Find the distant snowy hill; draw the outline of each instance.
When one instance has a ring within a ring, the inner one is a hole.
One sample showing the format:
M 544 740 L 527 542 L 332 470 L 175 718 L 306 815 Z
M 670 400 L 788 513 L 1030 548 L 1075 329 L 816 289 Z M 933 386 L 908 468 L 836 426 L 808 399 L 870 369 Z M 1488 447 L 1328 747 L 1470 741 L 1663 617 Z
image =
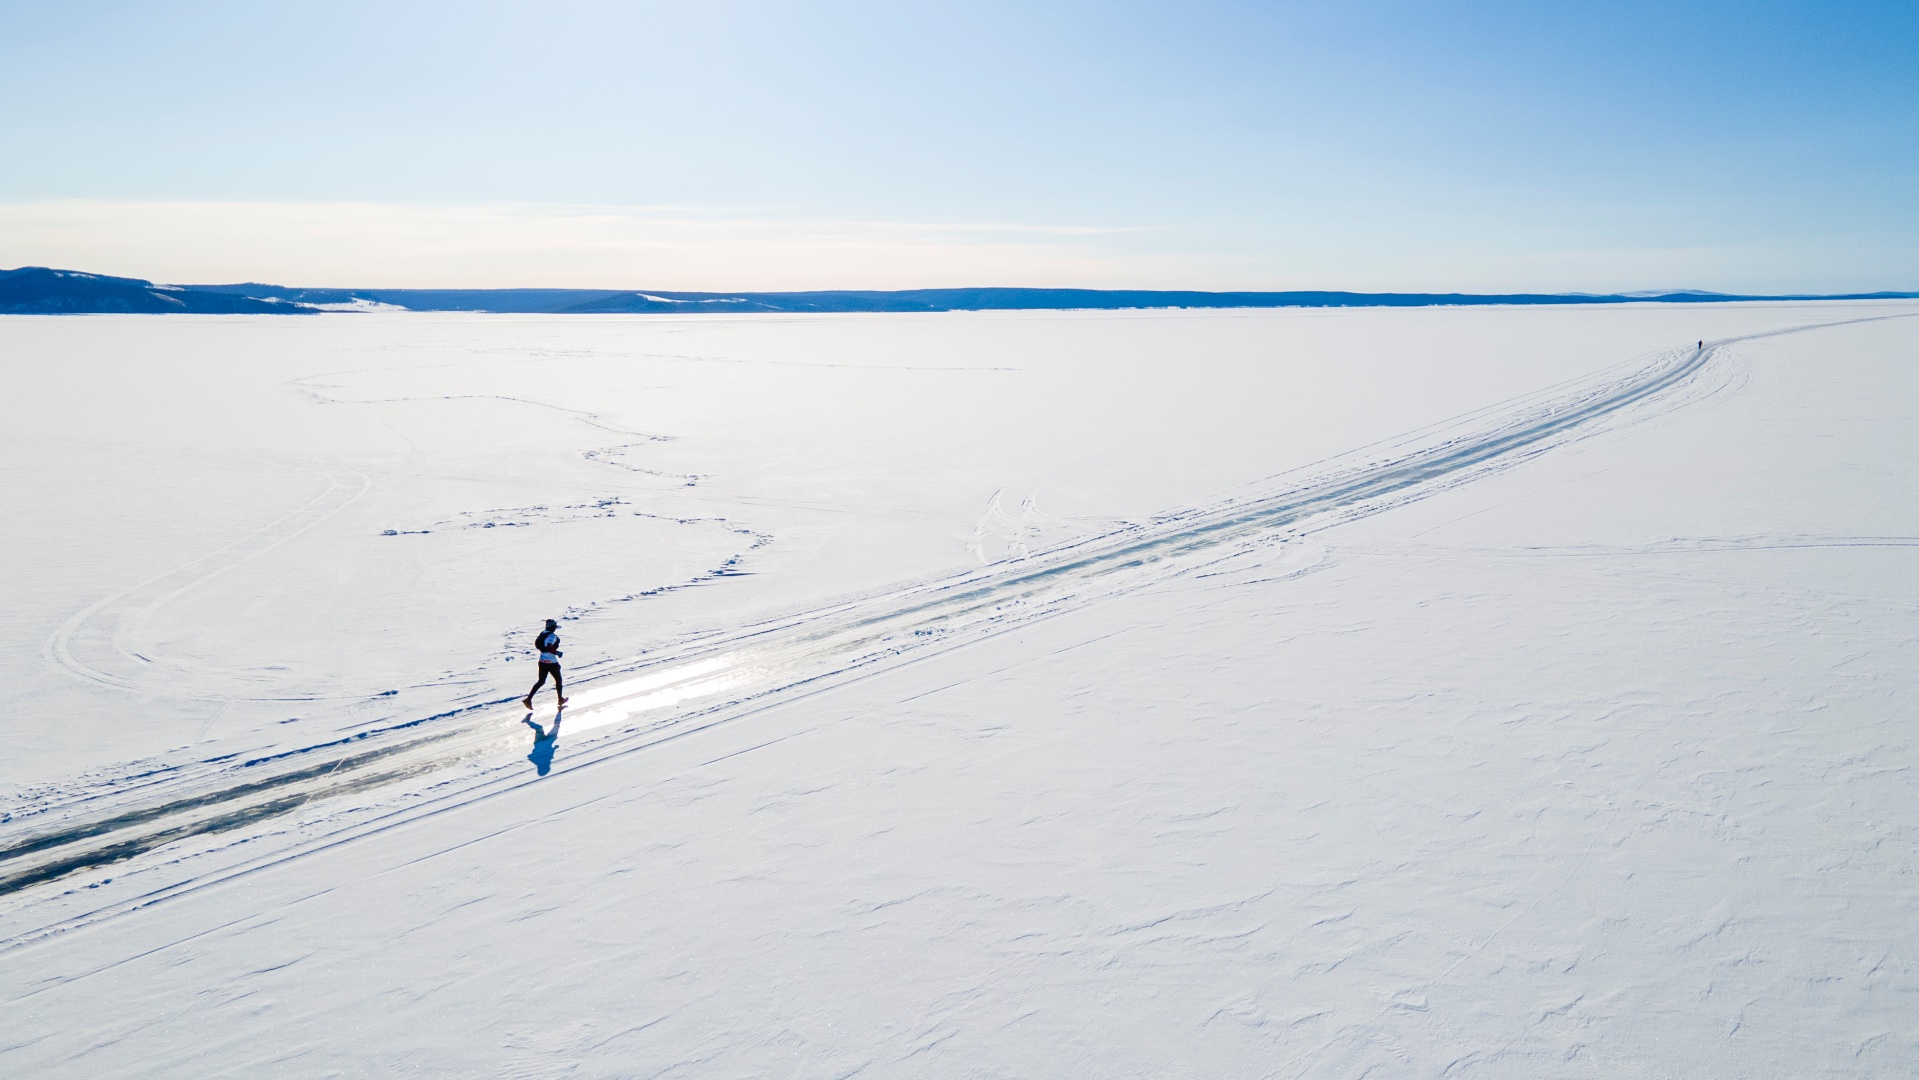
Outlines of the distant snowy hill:
M 1642 302 L 1686 303 L 1781 299 L 1909 299 L 1919 294 L 1892 292 L 1831 297 L 1774 297 L 1723 295 L 1690 290 L 1620 294 L 1564 294 L 1366 293 L 1333 291 L 1237 292 L 1007 288 L 761 292 L 602 291 L 549 289 L 444 290 L 380 289 L 305 289 L 255 284 L 192 286 L 198 289 L 311 304 L 336 304 L 365 301 L 420 311 L 460 310 L 523 313 L 610 314 L 714 312 L 889 312 L 981 310 L 1207 309 L 1305 307 L 1413 307 L 1495 305 L 1591 304 Z
M 255 314 L 309 314 L 318 311 L 313 307 L 280 299 L 157 284 L 141 279 L 114 277 L 42 267 L 27 267 L 0 271 L 0 314 L 150 313 Z
M 383 289 L 290 287 L 260 283 L 177 286 L 63 270 L 33 267 L 0 272 L 0 313 L 313 313 L 325 310 L 348 311 L 389 307 L 417 311 L 573 314 L 808 312 L 918 312 L 976 310 L 1212 309 L 1306 307 L 1392 307 L 1719 302 L 1770 300 L 1919 299 L 1919 292 L 1884 292 L 1830 296 L 1799 295 L 1783 296 L 1733 295 L 1686 290 L 1601 294 L 1366 293 L 1337 291 L 1233 292 L 1011 288 L 978 288 L 721 293 L 558 289 Z

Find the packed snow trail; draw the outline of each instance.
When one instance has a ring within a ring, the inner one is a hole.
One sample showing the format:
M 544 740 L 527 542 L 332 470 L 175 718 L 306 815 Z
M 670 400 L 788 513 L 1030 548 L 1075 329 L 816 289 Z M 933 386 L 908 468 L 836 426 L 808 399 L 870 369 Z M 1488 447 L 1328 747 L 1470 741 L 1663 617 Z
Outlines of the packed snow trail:
M 569 744 L 569 769 L 734 721 L 803 687 L 836 684 L 885 664 L 902 662 L 1248 554 L 1277 561 L 1282 574 L 1303 571 L 1320 558 L 1306 535 L 1518 464 L 1556 446 L 1682 407 L 1729 386 L 1732 367 L 1714 360 L 1737 337 L 1665 354 L 1623 375 L 1609 374 L 1539 393 L 1264 482 L 1251 493 L 1005 563 L 763 623 L 725 639 L 693 642 L 578 689 L 563 724 L 567 736 L 614 727 L 609 736 Z M 240 763 L 210 761 L 165 771 L 141 785 L 78 793 L 58 806 L 20 809 L 0 846 L 0 895 L 17 894 L 70 874 L 127 860 L 178 841 L 246 828 L 335 797 L 437 777 L 462 764 L 479 768 L 479 775 L 434 795 L 339 826 L 218 872 L 181 879 L 117 906 L 129 909 L 531 781 L 516 761 L 526 736 L 504 700 Z M 16 946 L 41 937 L 47 927 L 3 939 Z M 1800 332 L 1845 323 L 1821 323 L 1751 337 Z

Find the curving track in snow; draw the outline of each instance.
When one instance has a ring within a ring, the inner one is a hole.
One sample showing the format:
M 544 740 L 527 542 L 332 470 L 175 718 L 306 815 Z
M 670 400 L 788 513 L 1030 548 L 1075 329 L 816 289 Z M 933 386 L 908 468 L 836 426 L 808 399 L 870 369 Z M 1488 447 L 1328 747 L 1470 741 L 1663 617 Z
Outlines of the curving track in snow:
M 204 583 L 265 554 L 312 529 L 351 505 L 373 486 L 370 478 L 354 469 L 309 466 L 304 469 L 324 476 L 328 485 L 319 495 L 272 523 L 214 551 L 90 605 L 67 619 L 50 638 L 45 651 L 50 662 L 84 679 L 115 688 L 140 692 L 156 692 L 176 685 L 184 696 L 193 696 L 209 674 L 204 668 L 178 672 L 176 661 L 144 655 L 133 646 L 141 631 L 164 607 Z M 245 672 L 222 672 L 234 685 L 246 686 L 251 680 Z M 268 694 L 250 700 L 296 700 Z

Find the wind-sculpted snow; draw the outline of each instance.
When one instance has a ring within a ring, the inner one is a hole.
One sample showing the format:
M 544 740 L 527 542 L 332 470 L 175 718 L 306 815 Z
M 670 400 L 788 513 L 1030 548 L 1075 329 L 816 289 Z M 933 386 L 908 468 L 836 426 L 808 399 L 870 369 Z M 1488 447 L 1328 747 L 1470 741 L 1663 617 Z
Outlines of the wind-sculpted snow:
M 556 772 L 586 767 L 724 724 L 747 722 L 760 708 L 1182 575 L 1230 574 L 1249 567 L 1267 579 L 1309 571 L 1326 556 L 1311 534 L 1514 466 L 1555 447 L 1671 413 L 1734 385 L 1739 372 L 1721 351 L 1724 341 L 1659 355 L 1628 370 L 1549 390 L 1253 485 L 1235 496 L 1022 558 L 786 616 L 727 635 L 689 640 L 581 685 L 559 725 L 568 749 Z M 165 768 L 94 790 L 72 790 L 16 810 L 0 837 L 0 893 L 20 897 L 68 875 L 170 850 L 194 855 L 148 876 L 138 894 L 93 908 L 67 906 L 53 923 L 17 909 L 0 931 L 13 946 L 465 804 L 547 774 L 553 735 L 537 772 L 524 766 L 525 714 L 510 701 L 498 701 L 270 756 Z M 73 666 L 68 641 L 80 633 L 105 634 L 160 599 L 290 536 L 353 492 L 350 480 L 339 479 L 308 507 L 181 576 L 156 579 L 78 616 L 56 639 L 55 654 Z M 221 848 L 223 834 L 256 835 L 279 819 L 300 823 L 264 843 Z M 92 677 L 111 681 L 113 672 L 89 668 Z

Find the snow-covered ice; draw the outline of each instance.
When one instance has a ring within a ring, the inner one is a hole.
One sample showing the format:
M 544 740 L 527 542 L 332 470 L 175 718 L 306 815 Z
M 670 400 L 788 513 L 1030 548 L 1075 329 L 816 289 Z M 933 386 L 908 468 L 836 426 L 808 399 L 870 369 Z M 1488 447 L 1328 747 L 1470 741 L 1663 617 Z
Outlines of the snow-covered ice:
M 0 841 L 0 1067 L 11 1075 L 1196 1076 L 1857 1076 L 1919 1072 L 1919 808 L 1910 717 L 1919 683 L 1919 304 L 1855 303 L 1415 310 L 596 318 L 346 314 L 309 319 L 138 317 L 0 320 L 9 563 L 0 668 L 15 689 Z M 562 615 L 574 708 L 522 713 L 532 630 Z

